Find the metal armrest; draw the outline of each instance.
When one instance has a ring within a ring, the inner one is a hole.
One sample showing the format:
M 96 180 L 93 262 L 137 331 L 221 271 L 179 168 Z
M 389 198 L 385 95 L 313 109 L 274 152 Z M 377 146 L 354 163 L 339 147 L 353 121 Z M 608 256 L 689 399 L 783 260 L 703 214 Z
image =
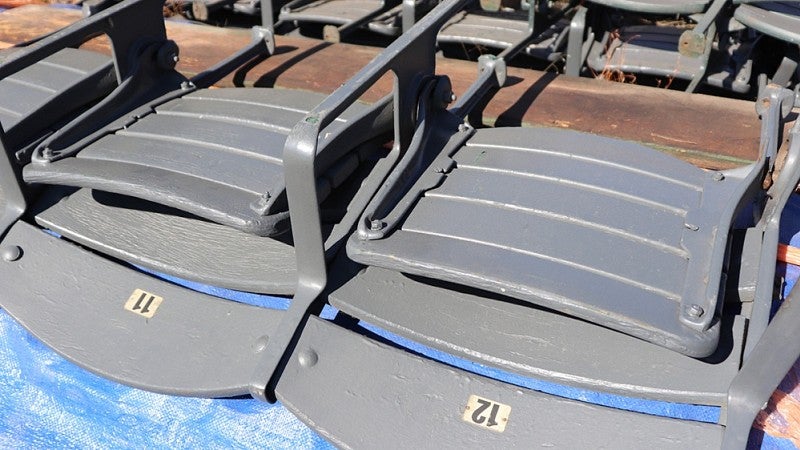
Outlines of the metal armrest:
M 291 344 L 295 341 L 315 302 L 327 284 L 327 271 L 316 184 L 316 159 L 319 152 L 318 143 L 321 132 L 389 70 L 395 75 L 394 97 L 395 135 L 391 158 L 396 158 L 408 148 L 415 121 L 413 119 L 420 87 L 433 73 L 435 62 L 436 33 L 450 17 L 466 4 L 468 0 L 457 0 L 440 5 L 413 28 L 399 38 L 374 60 L 324 101 L 295 126 L 285 144 L 284 157 L 287 193 L 296 247 L 298 281 L 296 294 L 277 331 L 271 339 L 259 364 L 254 372 L 250 388 L 252 396 L 265 400 L 275 400 L 273 392 L 280 366 L 291 352 Z

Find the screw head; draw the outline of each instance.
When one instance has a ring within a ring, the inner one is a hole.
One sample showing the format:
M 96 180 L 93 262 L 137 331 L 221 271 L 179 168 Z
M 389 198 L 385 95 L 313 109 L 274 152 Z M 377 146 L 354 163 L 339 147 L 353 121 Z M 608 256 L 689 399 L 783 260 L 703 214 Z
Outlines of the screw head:
M 715 181 L 721 181 L 725 179 L 725 176 L 720 172 L 716 172 L 712 175 L 712 179 Z
M 22 249 L 17 246 L 7 246 L 0 249 L 0 256 L 4 261 L 11 262 L 15 261 L 21 258 L 22 254 Z
M 314 366 L 318 362 L 319 358 L 318 354 L 312 349 L 305 349 L 299 353 L 298 357 L 298 361 L 302 367 L 308 368 Z
M 162 46 L 158 50 L 156 56 L 156 65 L 163 70 L 170 70 L 174 68 L 179 60 L 179 50 L 176 43 L 168 40 L 164 42 Z
M 373 231 L 379 231 L 384 228 L 384 224 L 381 220 L 377 219 L 373 219 L 370 223 L 370 229 Z
M 253 349 L 255 353 L 259 353 L 265 350 L 267 346 L 269 341 L 269 337 L 265 335 L 260 337 L 255 341 Z
M 691 317 L 694 318 L 698 318 L 702 317 L 704 313 L 704 309 L 700 306 L 696 304 L 692 304 L 687 310 L 687 314 Z

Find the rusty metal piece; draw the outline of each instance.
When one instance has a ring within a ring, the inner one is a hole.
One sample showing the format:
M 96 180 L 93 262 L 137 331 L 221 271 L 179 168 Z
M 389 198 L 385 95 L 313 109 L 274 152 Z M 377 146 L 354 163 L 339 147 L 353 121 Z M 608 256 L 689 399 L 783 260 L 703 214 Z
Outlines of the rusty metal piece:
M 480 5 L 483 10 L 488 11 L 498 11 L 503 8 L 508 8 L 519 9 L 520 5 L 520 0 L 480 0 Z
M 700 56 L 705 52 L 706 40 L 705 36 L 692 30 L 687 30 L 681 34 L 679 41 L 679 51 L 682 55 L 693 58 L 696 58 Z
M 341 37 L 339 32 L 339 28 L 333 25 L 325 25 L 323 28 L 323 38 L 326 42 L 335 43 L 341 43 Z

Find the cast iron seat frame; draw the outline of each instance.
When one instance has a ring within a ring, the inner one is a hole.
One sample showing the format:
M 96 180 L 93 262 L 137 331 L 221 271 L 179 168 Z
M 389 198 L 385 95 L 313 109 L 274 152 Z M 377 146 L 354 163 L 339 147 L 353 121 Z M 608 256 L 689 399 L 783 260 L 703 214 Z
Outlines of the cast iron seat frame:
M 455 0 L 441 5 L 348 82 L 302 118 L 287 136 L 283 160 L 292 233 L 296 242 L 297 288 L 287 311 L 281 312 L 224 301 L 166 283 L 41 231 L 28 217 L 13 224 L 0 242 L 0 279 L 7 288 L 1 305 L 42 340 L 70 359 L 106 377 L 146 389 L 174 394 L 210 396 L 236 395 L 248 391 L 259 399 L 280 400 L 303 420 L 337 444 L 373 446 L 402 439 L 409 446 L 430 444 L 430 436 L 443 436 L 455 445 L 526 445 L 539 441 L 579 445 L 595 438 L 639 448 L 646 436 L 663 437 L 662 444 L 742 447 L 756 413 L 800 353 L 800 343 L 796 338 L 800 309 L 792 294 L 767 327 L 780 213 L 800 176 L 798 126 L 793 127 L 787 161 L 779 177 L 768 189 L 754 219 L 745 222 L 744 243 L 737 292 L 744 297 L 754 288 L 752 314 L 733 315 L 723 328 L 732 334 L 731 343 L 720 346 L 726 378 L 703 381 L 724 385 L 724 395 L 700 388 L 726 410 L 719 424 L 700 424 L 599 407 L 526 390 L 437 363 L 376 342 L 368 333 L 352 333 L 357 327 L 344 313 L 331 323 L 316 316 L 328 299 L 352 318 L 383 319 L 380 325 L 484 363 L 503 366 L 503 359 L 492 355 L 503 342 L 537 342 L 536 332 L 583 331 L 584 344 L 607 344 L 635 350 L 613 364 L 625 368 L 665 359 L 679 372 L 691 372 L 683 381 L 697 378 L 696 368 L 716 373 L 717 361 L 700 361 L 602 327 L 463 284 L 440 283 L 375 266 L 364 267 L 327 245 L 320 208 L 319 170 L 320 139 L 349 107 L 386 72 L 393 72 L 394 146 L 376 165 L 353 198 L 343 223 L 352 225 L 331 232 L 338 244 L 350 236 L 357 221 L 363 234 L 388 230 L 405 217 L 391 215 L 397 204 L 413 213 L 415 205 L 401 205 L 414 185 L 431 183 L 424 190 L 435 189 L 459 168 L 449 158 L 479 133 L 462 121 L 484 91 L 505 81 L 503 59 L 484 59 L 479 79 L 451 110 L 445 109 L 452 96 L 447 78 L 433 76 L 436 33 L 450 17 L 465 6 L 466 0 Z M 781 122 L 795 102 L 795 94 L 777 86 L 765 88 L 758 108 L 763 118 L 761 180 L 768 180 L 780 140 Z M 161 23 L 159 4 L 152 0 L 140 0 L 118 5 L 46 39 L 28 63 L 57 50 L 48 44 L 87 28 L 143 18 L 129 8 L 146 6 L 151 23 Z M 506 433 L 494 433 L 461 421 L 467 399 L 471 394 L 514 407 Z M 411 319 L 407 326 L 376 308 L 382 298 L 402 307 L 395 294 L 416 291 L 413 308 L 398 308 Z M 569 369 L 561 382 L 625 392 L 640 392 L 635 384 L 611 384 L 568 376 Z M 149 297 L 162 299 L 158 312 L 147 318 L 124 309 L 123 304 Z M 656 383 L 648 396 L 661 399 L 698 398 L 699 392 L 668 388 L 660 391 Z M 163 29 L 155 27 L 150 38 L 164 47 Z M 744 171 L 723 173 L 734 181 L 748 178 Z M 523 330 L 519 340 L 509 334 L 506 324 Z M 10 204 L 8 196 L 3 200 L 22 215 L 27 204 Z M 533 368 L 537 376 L 547 377 L 556 370 Z M 468 316 L 462 313 L 477 308 L 491 314 Z M 487 354 L 476 350 L 480 341 L 490 342 Z M 66 130 L 83 138 L 94 130 Z M 471 345 L 463 339 L 472 333 L 481 339 Z M 738 353 L 742 348 L 747 356 L 740 371 Z M 737 339 L 749 324 L 746 343 Z M 581 365 L 567 356 L 567 369 Z M 506 369 L 523 367 L 511 358 Z M 209 75 L 200 75 L 195 84 L 212 79 Z M 13 185 L 21 194 L 26 188 L 21 182 Z M 425 330 L 431 320 L 436 326 L 431 334 Z M 452 331 L 454 342 L 440 337 Z M 568 427 L 570 423 L 582 424 L 580 431 Z
M 160 75 L 132 77 L 125 91 L 116 92 L 106 100 L 122 97 L 128 99 L 115 120 L 82 136 L 77 136 L 96 115 L 71 123 L 38 146 L 30 164 L 24 168 L 23 177 L 27 183 L 79 187 L 141 199 L 158 207 L 139 202 L 140 209 L 124 206 L 132 200 L 104 194 L 105 206 L 96 193 L 78 192 L 54 206 L 43 206 L 37 220 L 66 237 L 103 250 L 110 255 L 155 270 L 222 287 L 278 294 L 293 294 L 294 258 L 290 242 L 251 238 L 235 232 L 274 237 L 286 233 L 289 229 L 281 151 L 292 124 L 323 99 L 322 95 L 272 89 L 204 89 L 172 72 L 168 80 L 157 83 L 164 93 L 139 99 L 130 94 Z M 355 111 L 342 116 L 321 144 L 331 149 L 321 154 L 319 188 L 323 199 L 349 181 L 373 146 L 380 146 L 372 140 L 388 139 L 390 123 L 384 102 L 370 109 L 358 104 Z M 197 237 L 213 237 L 212 244 L 202 251 L 177 240 L 151 240 L 149 233 L 159 234 L 158 229 L 176 228 Z M 139 231 L 113 240 L 113 229 L 124 227 L 126 222 L 141 223 Z M 262 29 L 256 39 L 267 54 L 272 52 L 271 35 Z M 238 267 L 223 276 L 212 263 Z M 240 254 L 265 254 L 242 265 Z M 207 250 L 216 257 L 200 258 L 201 265 L 192 260 Z M 267 281 L 254 282 L 266 267 L 271 268 L 266 274 Z M 194 217 L 162 211 L 169 207 Z M 350 121 L 366 125 L 348 127 Z M 335 223 L 342 213 L 326 221 Z M 250 242 L 244 248 L 236 244 Z
M 797 294 L 791 295 L 768 326 L 780 213 L 800 177 L 800 124 L 792 128 L 787 163 L 774 185 L 769 183 L 782 133 L 782 122 L 795 104 L 795 93 L 773 85 L 764 89 L 756 111 L 763 117 L 760 160 L 744 168 L 721 173 L 705 172 L 676 161 L 669 162 L 664 179 L 686 169 L 698 175 L 711 198 L 712 184 L 729 181 L 740 186 L 722 208 L 708 244 L 714 248 L 707 273 L 689 273 L 687 284 L 695 281 L 715 299 L 709 305 L 715 317 L 695 314 L 709 325 L 721 327 L 722 340 L 710 339 L 696 355 L 715 353 L 706 359 L 691 359 L 667 347 L 689 352 L 683 345 L 673 345 L 662 335 L 640 335 L 656 344 L 609 330 L 609 325 L 636 335 L 637 319 L 614 325 L 596 315 L 587 321 L 571 318 L 586 311 L 547 295 L 540 301 L 570 315 L 530 306 L 515 285 L 485 282 L 496 274 L 519 273 L 526 270 L 500 256 L 476 272 L 468 259 L 454 257 L 454 270 L 443 269 L 436 256 L 460 255 L 454 245 L 434 239 L 381 248 L 368 240 L 390 242 L 421 209 L 428 194 L 445 188 L 463 160 L 453 159 L 469 140 L 483 135 L 487 152 L 500 145 L 501 130 L 475 131 L 467 125 L 451 126 L 462 118 L 458 105 L 449 111 L 430 105 L 419 113 L 413 144 L 371 202 L 348 243 L 348 255 L 339 255 L 329 277 L 320 265 L 309 285 L 326 294 L 330 303 L 353 319 L 328 322 L 309 316 L 275 390 L 278 398 L 300 418 L 340 446 L 375 445 L 402 438 L 409 446 L 422 445 L 432 436 L 447 436 L 457 446 L 544 442 L 577 445 L 599 439 L 624 447 L 640 447 L 643 439 L 677 446 L 743 448 L 754 417 L 800 353 L 797 341 L 787 346 L 783 339 L 797 334 Z M 404 337 L 466 359 L 516 373 L 628 396 L 722 406 L 722 413 L 717 424 L 697 423 L 649 416 L 564 400 L 497 382 L 380 344 L 356 323 L 360 319 Z M 470 394 L 521 409 L 521 425 L 508 434 L 488 433 L 460 421 Z M 513 131 L 524 138 L 553 133 L 550 143 L 583 141 L 584 147 L 634 144 L 562 131 L 522 130 Z M 297 140 L 288 147 L 312 162 L 318 130 L 307 120 L 296 127 Z M 437 31 L 425 28 L 458 8 L 455 2 L 431 13 L 427 21 L 389 48 L 384 55 L 394 55 L 408 39 Z M 298 208 L 314 204 L 309 169 L 288 191 Z M 446 232 L 468 228 L 481 221 L 480 215 L 445 217 L 429 210 L 429 220 L 444 224 Z M 650 158 L 665 164 L 669 158 L 637 145 L 640 156 L 626 170 L 636 174 L 658 173 L 648 168 Z M 347 84 L 319 108 L 320 113 L 344 108 L 332 99 L 358 94 Z M 502 61 L 481 73 L 486 85 L 503 78 Z M 693 213 L 679 226 L 689 234 L 698 231 Z M 321 258 L 308 251 L 297 256 L 306 268 Z M 577 150 L 561 163 L 573 167 L 585 163 Z M 318 401 L 322 395 L 347 411 L 347 416 Z M 464 189 L 492 189 L 474 180 L 460 185 Z M 479 162 L 485 153 L 475 152 L 467 165 Z M 607 168 L 620 168 L 619 161 L 610 161 Z M 595 357 L 610 351 L 608 362 Z M 734 261 L 730 270 L 724 267 L 728 256 Z M 526 190 L 507 188 L 508 196 Z M 471 254 L 485 263 L 489 255 Z M 420 219 L 410 227 L 418 229 L 426 220 Z M 517 167 L 513 176 L 528 177 Z M 729 290 L 717 290 L 730 280 Z
M 273 240 L 255 235 L 279 234 L 288 230 L 283 172 L 272 170 L 274 196 L 251 194 L 244 207 L 254 220 L 237 220 L 230 212 L 241 200 L 230 194 L 216 176 L 228 173 L 234 181 L 254 170 L 241 158 L 254 156 L 253 165 L 266 177 L 264 162 L 275 163 L 282 155 L 260 155 L 261 148 L 277 141 L 280 150 L 295 118 L 303 117 L 323 96 L 267 90 L 203 90 L 252 58 L 269 56 L 274 48 L 270 29 L 254 27 L 252 42 L 239 52 L 189 80 L 174 71 L 178 48 L 166 38 L 161 1 L 139 0 L 116 4 L 53 34 L 9 58 L 1 69 L 13 73 L 57 52 L 77 39 L 106 34 L 111 40 L 119 87 L 38 145 L 32 162 L 23 168 L 33 187 L 18 173 L 2 180 L 5 215 L 3 249 L 7 268 L 33 275 L 30 264 L 52 274 L 40 286 L 51 294 L 36 297 L 47 304 L 25 303 L 25 286 L 33 285 L 6 271 L 1 276 L 14 291 L 1 301 L 2 307 L 47 344 L 76 364 L 120 382 L 158 392 L 203 396 L 225 396 L 247 394 L 254 373 L 269 380 L 273 371 L 255 369 L 263 352 L 283 353 L 297 324 L 280 324 L 293 314 L 224 301 L 147 276 L 129 265 L 133 264 L 206 282 L 231 280 L 217 264 L 234 264 L 239 269 L 248 251 L 256 254 L 251 273 L 233 270 L 233 282 L 251 283 L 233 287 L 295 295 L 294 307 L 306 310 L 311 301 L 294 288 L 304 272 L 296 270 L 290 240 L 280 238 L 277 249 L 260 243 Z M 341 116 L 327 129 L 329 138 L 321 140 L 320 157 L 316 184 L 320 200 L 350 177 L 366 145 L 379 160 L 383 144 L 391 138 L 391 98 L 367 107 L 357 104 L 352 126 Z M 326 248 L 332 255 L 358 216 L 358 202 L 365 204 L 369 194 L 344 193 L 356 212 L 347 214 L 347 204 L 337 206 L 344 216 L 333 218 L 335 224 L 325 230 L 331 244 Z M 142 296 L 144 292 L 170 302 L 157 321 L 130 313 L 107 299 Z M 250 129 L 250 147 L 236 148 L 238 133 Z M 186 155 L 184 169 L 174 167 L 175 151 Z M 61 240 L 42 232 L 40 226 L 59 231 Z M 64 296 L 76 299 L 69 307 L 54 299 Z M 258 216 L 274 215 L 272 223 L 258 223 Z M 278 279 L 268 279 L 274 265 L 278 265 Z M 87 285 L 73 280 L 99 277 Z M 285 337 L 271 334 L 283 326 Z M 81 246 L 108 255 L 101 258 Z M 228 251 L 228 260 L 214 251 Z M 83 151 L 93 154 L 79 162 Z M 157 344 L 171 338 L 171 346 Z M 277 113 L 274 121 L 264 116 Z

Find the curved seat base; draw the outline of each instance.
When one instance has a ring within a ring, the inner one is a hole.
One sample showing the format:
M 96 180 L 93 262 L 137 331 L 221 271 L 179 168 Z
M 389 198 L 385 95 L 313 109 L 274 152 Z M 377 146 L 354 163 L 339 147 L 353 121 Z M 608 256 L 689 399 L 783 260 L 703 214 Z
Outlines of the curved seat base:
M 284 314 L 280 311 L 237 303 L 194 292 L 137 272 L 54 237 L 25 222 L 17 222 L 2 242 L 6 246 L 18 246 L 21 250 L 20 257 L 12 261 L 0 260 L 0 284 L 5 287 L 0 306 L 39 339 L 69 360 L 99 375 L 130 386 L 167 394 L 206 397 L 244 396 L 259 355 Z

